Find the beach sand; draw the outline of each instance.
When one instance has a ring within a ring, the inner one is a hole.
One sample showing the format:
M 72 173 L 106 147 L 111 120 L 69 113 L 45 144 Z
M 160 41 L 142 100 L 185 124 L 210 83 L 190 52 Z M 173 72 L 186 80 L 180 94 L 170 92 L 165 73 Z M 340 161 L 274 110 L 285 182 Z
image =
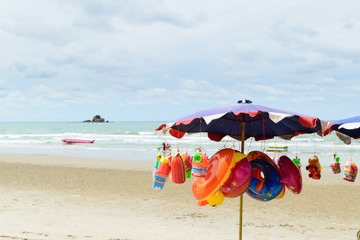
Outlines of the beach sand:
M 132 239 L 238 239 L 239 231 L 239 198 L 226 199 L 220 207 L 198 207 L 191 191 L 191 180 L 180 186 L 168 181 L 162 191 L 152 189 L 152 180 L 153 162 L 129 161 L 44 155 L 0 154 L 0 239 L 105 239 L 119 240 Z M 342 174 L 334 175 L 329 168 L 324 167 L 321 181 L 309 179 L 304 166 L 302 170 L 304 184 L 302 194 L 296 195 L 287 191 L 283 199 L 266 202 L 261 202 L 251 199 L 248 195 L 244 194 L 243 231 L 243 239 L 356 239 L 356 234 L 360 227 L 360 178 L 354 184 L 342 180 Z

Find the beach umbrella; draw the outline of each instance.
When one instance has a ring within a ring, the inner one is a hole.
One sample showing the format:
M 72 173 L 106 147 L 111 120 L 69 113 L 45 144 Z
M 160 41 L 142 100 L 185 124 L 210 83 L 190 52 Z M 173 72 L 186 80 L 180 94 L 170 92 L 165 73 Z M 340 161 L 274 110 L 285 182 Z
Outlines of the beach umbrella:
M 180 118 L 170 123 L 159 126 L 156 130 L 162 130 L 164 134 L 168 131 L 173 136 L 177 138 L 182 138 L 187 133 L 192 133 L 207 132 L 210 139 L 216 141 L 221 141 L 222 137 L 229 136 L 241 141 L 241 152 L 244 153 L 244 143 L 247 138 L 253 137 L 257 140 L 263 140 L 278 137 L 289 140 L 293 137 L 298 135 L 317 132 L 320 136 L 327 127 L 328 122 L 322 121 L 317 118 L 286 111 L 276 109 L 252 104 L 251 100 L 241 100 L 236 104 L 217 107 L 200 111 Z M 243 195 L 240 195 L 239 237 L 242 240 L 242 217 Z
M 176 138 L 182 138 L 187 133 L 207 132 L 210 139 L 216 141 L 220 141 L 224 136 L 229 136 L 239 140 L 242 138 L 246 139 L 253 137 L 257 140 L 263 140 L 278 137 L 288 140 L 295 136 L 303 134 L 316 132 L 322 134 L 322 129 L 326 129 L 328 123 L 317 118 L 296 113 L 252 104 L 250 100 L 241 100 L 236 104 L 224 106 L 203 110 L 178 119 L 170 123 L 161 125 L 157 130 L 162 130 L 165 134 L 169 129 L 169 133 Z
M 325 135 L 329 134 L 332 130 L 336 131 L 336 135 L 346 144 L 350 144 L 351 142 L 351 138 L 355 139 L 359 139 L 360 137 L 360 116 L 356 116 L 354 117 L 338 120 L 332 123 L 330 123 L 324 135 Z

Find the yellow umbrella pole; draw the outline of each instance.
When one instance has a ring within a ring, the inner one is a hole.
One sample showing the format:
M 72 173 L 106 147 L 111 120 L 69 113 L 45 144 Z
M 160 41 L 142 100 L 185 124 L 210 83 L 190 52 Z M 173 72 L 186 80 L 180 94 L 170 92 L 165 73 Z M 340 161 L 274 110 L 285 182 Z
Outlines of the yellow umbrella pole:
M 242 222 L 243 204 L 243 193 L 240 197 L 240 201 L 239 218 L 239 240 L 242 240 Z M 242 122 L 242 126 L 241 141 L 241 153 L 245 154 L 244 153 L 244 152 L 245 134 L 245 122 Z

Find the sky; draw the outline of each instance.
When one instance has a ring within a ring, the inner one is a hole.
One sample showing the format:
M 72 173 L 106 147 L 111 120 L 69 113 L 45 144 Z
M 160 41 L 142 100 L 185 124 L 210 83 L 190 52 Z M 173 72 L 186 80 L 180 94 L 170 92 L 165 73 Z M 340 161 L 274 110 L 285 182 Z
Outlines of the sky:
M 360 2 L 356 0 L 341 1 L 325 0 L 314 1 L 306 0 L 279 0 L 259 1 L 230 0 L 224 1 L 164 0 L 89 0 L 83 1 L 61 0 L 13 0 L 1 2 L 0 12 L 0 121 L 82 121 L 98 114 L 110 121 L 170 121 L 203 109 L 236 103 L 241 99 L 249 99 L 255 104 L 295 112 L 328 120 L 335 120 L 360 115 L 360 13 Z

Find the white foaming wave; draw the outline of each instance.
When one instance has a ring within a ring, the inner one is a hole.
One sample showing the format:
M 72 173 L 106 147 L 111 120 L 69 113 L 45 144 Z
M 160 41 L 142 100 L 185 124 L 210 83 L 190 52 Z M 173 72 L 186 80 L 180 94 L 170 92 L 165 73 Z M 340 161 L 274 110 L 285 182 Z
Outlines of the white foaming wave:
M 97 135 L 93 137 L 95 138 L 93 139 L 100 141 L 98 140 L 105 141 L 121 141 L 119 142 L 134 141 L 150 140 L 152 141 L 155 139 L 157 139 L 157 137 L 153 135 Z
M 30 144 L 45 144 L 59 142 L 57 141 L 52 141 L 54 142 L 49 141 L 32 139 L 27 140 L 23 139 L 18 139 L 14 140 L 0 140 L 0 145 L 17 145 L 21 144 L 25 145 Z
M 294 138 L 290 141 L 310 141 L 310 138 Z
M 30 142 L 34 143 L 39 142 L 37 143 L 50 142 L 55 142 L 59 141 L 64 138 L 68 135 L 60 134 L 7 134 L 5 135 L 0 135 L 0 140 L 3 142 L 9 142 L 28 143 Z
M 157 133 L 153 132 L 141 132 L 140 130 L 139 135 L 153 135 Z
M 23 138 L 33 137 L 35 136 L 36 138 L 36 135 L 28 134 L 1 134 L 0 137 L 0 139 L 16 139 Z

